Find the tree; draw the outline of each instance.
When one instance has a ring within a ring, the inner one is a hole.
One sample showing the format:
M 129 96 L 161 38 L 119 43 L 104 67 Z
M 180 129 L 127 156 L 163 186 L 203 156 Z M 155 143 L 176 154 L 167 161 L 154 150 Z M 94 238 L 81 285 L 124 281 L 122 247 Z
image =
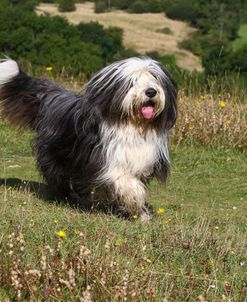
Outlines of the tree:
M 64 12 L 75 11 L 76 7 L 75 4 L 75 0 L 59 0 L 58 4 L 58 9 L 60 12 Z
M 77 26 L 78 32 L 79 30 L 80 39 L 86 42 L 95 44 L 100 45 L 102 51 L 102 55 L 106 63 L 110 62 L 113 58 L 115 54 L 123 50 L 122 37 L 123 33 L 122 29 L 115 27 L 111 27 L 107 29 L 104 29 L 103 26 L 96 22 L 91 22 L 89 23 L 81 23 Z

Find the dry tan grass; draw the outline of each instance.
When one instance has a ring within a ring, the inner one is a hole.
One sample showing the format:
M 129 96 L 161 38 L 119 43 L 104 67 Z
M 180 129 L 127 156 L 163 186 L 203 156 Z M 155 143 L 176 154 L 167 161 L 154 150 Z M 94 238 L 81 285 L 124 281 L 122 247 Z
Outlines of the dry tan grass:
M 203 94 L 197 97 L 191 98 L 181 92 L 179 100 L 179 116 L 176 125 L 172 131 L 172 139 L 178 144 L 184 141 L 195 140 L 205 145 L 212 144 L 237 148 L 246 153 L 247 149 L 247 104 L 239 101 L 236 96 L 232 96 L 228 93 L 215 95 L 213 94 Z
M 179 21 L 175 21 L 168 18 L 162 13 L 130 14 L 126 12 L 116 10 L 108 13 L 94 14 L 93 3 L 89 2 L 81 4 L 77 4 L 77 10 L 73 12 L 63 13 L 58 12 L 56 5 L 44 3 L 39 5 L 37 9 L 37 13 L 40 14 L 47 12 L 52 15 L 61 15 L 66 16 L 71 23 L 77 24 L 81 22 L 97 21 L 98 22 L 106 27 L 113 26 L 117 26 L 124 29 L 124 43 L 126 47 L 133 48 L 142 54 L 152 51 L 157 51 L 163 54 L 174 54 L 177 62 L 179 66 L 190 71 L 196 70 L 202 72 L 202 68 L 200 59 L 188 51 L 179 48 L 178 43 L 184 40 L 194 29 L 190 27 L 187 23 Z M 170 28 L 173 34 L 166 34 L 157 32 L 165 27 Z
M 197 141 L 204 145 L 212 144 L 220 146 L 237 148 L 247 155 L 247 106 L 244 93 L 237 85 L 237 82 L 233 82 L 231 91 L 226 87 L 226 83 L 234 80 L 229 77 L 221 78 L 222 87 L 220 93 L 214 85 L 214 79 L 209 81 L 211 88 L 209 92 L 202 87 L 201 92 L 193 92 L 192 82 L 185 82 L 186 91 L 182 86 L 179 91 L 178 104 L 178 118 L 174 127 L 171 131 L 171 140 L 173 144 L 178 145 L 184 142 Z M 80 77 L 76 78 L 68 76 L 65 69 L 64 73 L 58 74 L 50 78 L 65 86 L 68 89 L 80 92 L 85 84 L 85 79 Z M 187 90 L 189 85 L 192 89 Z

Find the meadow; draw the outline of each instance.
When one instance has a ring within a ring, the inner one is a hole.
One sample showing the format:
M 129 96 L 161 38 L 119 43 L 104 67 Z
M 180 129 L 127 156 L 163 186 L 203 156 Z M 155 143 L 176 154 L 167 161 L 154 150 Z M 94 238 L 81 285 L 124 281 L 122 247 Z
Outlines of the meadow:
M 211 82 L 212 91 L 203 91 L 199 94 L 188 94 L 181 89 L 179 99 L 179 115 L 177 123 L 170 136 L 171 173 L 165 186 L 153 181 L 148 190 L 148 203 L 152 208 L 153 218 L 149 224 L 140 223 L 136 214 L 129 221 L 110 212 L 100 212 L 93 208 L 89 211 L 54 201 L 36 168 L 30 145 L 34 133 L 18 131 L 0 117 L 0 297 L 0 301 L 98 301 L 146 301 L 177 302 L 188 301 L 247 302 L 247 203 L 247 162 L 246 158 L 247 126 L 247 106 L 244 94 L 239 90 L 228 91 L 224 88 L 216 93 Z M 80 85 L 73 79 L 65 83 L 66 86 L 80 89 Z

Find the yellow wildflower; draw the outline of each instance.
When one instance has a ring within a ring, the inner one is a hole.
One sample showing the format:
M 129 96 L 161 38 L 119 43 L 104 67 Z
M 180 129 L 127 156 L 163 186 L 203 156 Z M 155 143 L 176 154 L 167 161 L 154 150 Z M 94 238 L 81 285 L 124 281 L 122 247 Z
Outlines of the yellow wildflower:
M 165 213 L 165 209 L 163 208 L 158 208 L 157 211 L 158 216 L 159 215 L 163 215 Z
M 150 264 L 152 263 L 152 260 L 148 258 L 146 258 L 146 262 Z
M 56 235 L 60 238 L 66 238 L 67 236 L 65 232 L 61 230 L 57 232 L 56 231 Z
M 142 267 L 141 274 L 144 275 L 145 275 L 145 268 Z
M 134 220 L 135 219 L 138 219 L 138 215 L 133 215 Z
M 165 219 L 164 222 L 164 224 L 168 224 L 169 222 L 169 221 Z
M 230 124 L 231 122 L 232 121 L 228 120 L 224 122 L 224 126 L 226 126 Z
M 52 71 L 53 69 L 53 67 L 51 66 L 47 66 L 46 69 L 46 71 Z
M 224 101 L 220 101 L 219 104 L 220 107 L 223 108 L 227 105 L 226 104 Z

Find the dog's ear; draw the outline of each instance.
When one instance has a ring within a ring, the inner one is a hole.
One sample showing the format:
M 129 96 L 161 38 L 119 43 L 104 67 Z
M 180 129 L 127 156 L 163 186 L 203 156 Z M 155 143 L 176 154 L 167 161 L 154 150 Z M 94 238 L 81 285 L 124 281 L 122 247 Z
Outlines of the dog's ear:
M 158 64 L 164 75 L 162 78 L 162 87 L 163 85 L 165 91 L 166 107 L 166 124 L 165 126 L 168 130 L 173 127 L 176 121 L 177 117 L 177 99 L 178 89 L 177 84 L 167 69 L 160 63 L 158 63 Z
M 96 119 L 98 121 L 106 121 L 115 123 L 119 121 L 122 113 L 121 110 L 121 103 L 125 93 L 127 93 L 126 89 L 124 90 L 122 82 L 116 79 L 115 70 L 112 71 L 107 74 L 110 78 L 110 82 L 107 77 L 103 76 L 101 72 L 97 74 L 91 79 L 86 88 L 84 92 L 84 97 L 86 101 L 83 106 L 84 106 L 84 111 L 88 111 L 89 115 L 92 120 Z M 93 122 L 89 120 L 88 123 Z M 87 108 L 85 108 L 86 104 Z
M 177 117 L 177 86 L 175 82 L 172 78 L 170 78 L 166 86 L 166 90 L 165 94 L 166 96 L 167 116 L 166 123 L 166 127 L 168 130 L 173 127 L 176 121 Z

